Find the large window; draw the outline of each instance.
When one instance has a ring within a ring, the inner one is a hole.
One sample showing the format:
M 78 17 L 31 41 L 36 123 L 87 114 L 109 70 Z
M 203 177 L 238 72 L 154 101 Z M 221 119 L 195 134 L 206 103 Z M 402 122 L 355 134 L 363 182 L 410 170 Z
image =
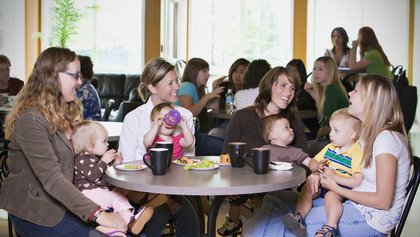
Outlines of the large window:
M 187 14 L 182 10 L 186 8 L 187 0 L 165 0 L 166 13 L 165 25 L 165 37 L 173 40 L 164 42 L 164 56 L 168 58 L 187 59 L 185 58 L 200 57 L 209 62 L 212 74 L 227 74 L 230 65 L 238 58 L 243 57 L 251 60 L 260 58 L 265 59 L 273 66 L 284 65 L 292 58 L 293 50 L 293 0 L 228 0 L 190 0 L 188 22 L 187 26 Z M 186 30 L 188 26 L 188 40 L 186 40 Z M 183 45 L 187 44 L 187 51 Z M 174 33 L 173 28 L 178 29 Z
M 144 62 L 144 51 L 143 47 L 144 43 L 144 0 L 85 0 L 83 1 L 75 1 L 76 6 L 84 15 L 79 24 L 78 34 L 69 41 L 68 47 L 82 55 L 90 55 L 95 65 L 94 68 L 95 72 L 115 72 L 140 73 Z M 42 27 L 44 35 L 48 35 L 51 28 L 51 17 L 54 1 L 50 0 L 44 0 L 42 7 Z M 48 40 L 44 39 L 42 44 L 44 48 L 48 47 Z M 91 6 L 97 6 L 96 10 L 87 9 Z

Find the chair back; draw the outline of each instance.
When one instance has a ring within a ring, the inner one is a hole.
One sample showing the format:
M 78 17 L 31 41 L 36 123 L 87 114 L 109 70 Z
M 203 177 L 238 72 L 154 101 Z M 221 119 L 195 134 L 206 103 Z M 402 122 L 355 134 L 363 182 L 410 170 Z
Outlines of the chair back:
M 420 183 L 420 158 L 414 155 L 413 159 L 412 170 L 412 174 L 407 187 L 406 200 L 400 220 L 397 226 L 393 229 L 391 233 L 391 237 L 397 237 L 401 236 L 401 234 L 408 216 L 410 210 L 414 200 L 418 187 Z
M 8 175 L 9 172 L 7 164 L 8 150 L 7 148 L 6 150 L 2 150 L 0 153 L 0 187 L 1 189 L 1 184 L 5 179 Z
M 120 104 L 117 115 L 113 121 L 119 122 L 123 122 L 124 119 L 127 114 L 138 107 L 144 104 L 143 102 L 139 101 L 124 101 Z
M 116 102 L 112 99 L 108 100 L 105 106 L 105 108 L 104 113 L 102 117 L 102 121 L 108 121 L 109 119 L 109 117 L 111 113 L 113 105 Z

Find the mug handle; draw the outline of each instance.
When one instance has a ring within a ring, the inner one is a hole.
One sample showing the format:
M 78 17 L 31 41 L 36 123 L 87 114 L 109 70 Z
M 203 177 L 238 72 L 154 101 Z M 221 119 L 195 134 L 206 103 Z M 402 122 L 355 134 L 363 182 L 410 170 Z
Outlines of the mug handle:
M 148 156 L 149 157 L 149 161 L 150 159 L 150 154 L 146 153 L 147 154 L 143 155 L 143 161 L 146 166 L 153 170 L 152 166 L 147 162 L 146 156 Z
M 244 160 L 246 163 L 248 165 L 252 168 L 254 169 L 253 160 L 252 162 L 253 159 L 251 155 L 251 157 L 247 156 L 244 155 Z

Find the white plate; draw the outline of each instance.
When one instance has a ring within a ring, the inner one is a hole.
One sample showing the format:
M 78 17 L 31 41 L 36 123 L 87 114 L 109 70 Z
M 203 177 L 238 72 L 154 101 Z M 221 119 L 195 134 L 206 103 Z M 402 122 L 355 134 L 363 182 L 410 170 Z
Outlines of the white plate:
M 220 166 L 231 166 L 231 163 L 221 163 L 215 162 Z
M 270 162 L 269 167 L 274 170 L 289 170 L 293 168 L 292 164 L 290 163 L 277 161 L 275 162 Z M 271 163 L 276 163 L 274 164 Z
M 125 168 L 125 165 L 127 164 L 121 164 L 114 166 L 116 169 L 124 171 L 137 171 L 142 170 L 146 168 L 147 168 L 147 166 L 143 164 L 139 164 L 142 166 L 139 168 Z
M 219 168 L 219 165 L 218 164 L 214 164 L 214 167 L 210 168 L 191 168 L 191 170 L 203 171 L 214 170 Z
M 178 165 L 184 166 L 187 165 L 192 165 L 190 164 L 180 163 L 176 162 L 179 160 L 173 160 L 172 163 Z M 195 164 L 201 161 L 198 159 L 190 159 L 194 161 L 193 162 L 192 164 Z

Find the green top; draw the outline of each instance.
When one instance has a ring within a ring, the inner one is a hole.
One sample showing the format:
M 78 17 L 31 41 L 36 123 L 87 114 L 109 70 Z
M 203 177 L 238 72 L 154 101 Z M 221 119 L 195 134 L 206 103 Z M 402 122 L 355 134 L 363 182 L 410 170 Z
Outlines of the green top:
M 368 49 L 368 51 L 364 54 L 363 59 L 370 61 L 370 64 L 368 65 L 366 69 L 366 73 L 371 74 L 378 74 L 384 76 L 388 78 L 391 78 L 391 73 L 389 67 L 385 65 L 384 59 L 378 50 L 374 49 Z
M 332 83 L 325 88 L 325 95 L 324 110 L 324 114 L 320 125 L 323 126 L 329 125 L 329 121 L 332 114 L 337 110 L 348 107 L 349 106 L 348 97 L 340 88 L 338 84 Z

